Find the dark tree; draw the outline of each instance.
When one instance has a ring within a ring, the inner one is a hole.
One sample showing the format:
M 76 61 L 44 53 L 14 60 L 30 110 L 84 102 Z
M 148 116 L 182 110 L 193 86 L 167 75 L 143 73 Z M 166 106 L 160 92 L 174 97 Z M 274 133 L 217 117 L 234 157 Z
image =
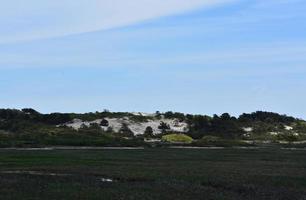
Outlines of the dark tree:
M 162 130 L 163 133 L 167 131 L 168 130 L 170 130 L 170 126 L 166 123 L 162 121 L 158 127 L 158 129 Z
M 42 121 L 48 124 L 54 125 L 58 125 L 61 124 L 66 123 L 72 120 L 72 119 L 69 114 L 55 113 L 50 113 L 52 114 L 43 115 Z
M 162 115 L 161 115 L 160 111 L 156 111 L 155 114 L 155 118 L 157 119 L 161 119 Z
M 153 134 L 153 130 L 151 126 L 150 126 L 146 127 L 144 134 L 144 137 L 146 137 L 150 138 L 154 136 Z
M 100 124 L 100 125 L 104 127 L 108 127 L 109 125 L 109 124 L 108 120 L 104 119 L 103 119 Z
M 22 112 L 26 113 L 25 114 L 37 115 L 41 114 L 39 112 L 31 108 L 24 108 L 23 110 L 22 108 Z
M 181 122 L 185 120 L 185 115 L 183 113 L 175 112 L 167 111 L 169 112 L 164 113 L 164 117 L 168 119 L 177 119 Z
M 200 115 L 190 116 L 192 115 L 186 115 L 189 126 L 189 131 L 188 135 L 195 139 L 200 139 L 204 136 L 209 134 L 211 130 L 211 120 L 209 117 Z
M 133 137 L 134 135 L 134 134 L 130 129 L 126 123 L 123 123 L 122 126 L 119 131 L 120 136 L 127 137 Z
M 269 112 L 258 111 L 250 114 L 245 114 L 245 113 L 240 116 L 239 119 L 240 122 L 251 122 L 258 121 L 268 123 L 274 123 L 272 124 L 282 123 L 289 124 L 295 121 L 296 121 L 296 119 L 292 117 L 289 117 L 285 115 L 281 115 L 277 113 Z
M 226 113 L 222 114 L 220 118 L 223 120 L 230 120 L 231 118 L 230 114 Z

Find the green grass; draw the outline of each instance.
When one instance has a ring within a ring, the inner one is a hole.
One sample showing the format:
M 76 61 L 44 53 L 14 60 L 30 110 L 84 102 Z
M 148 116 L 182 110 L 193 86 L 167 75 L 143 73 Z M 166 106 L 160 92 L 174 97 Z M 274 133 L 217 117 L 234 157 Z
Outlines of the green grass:
M 194 140 L 191 137 L 184 134 L 168 134 L 170 135 L 166 135 L 162 136 L 162 141 L 173 143 L 190 143 Z
M 210 136 L 206 136 L 202 138 L 203 139 L 193 141 L 191 145 L 193 146 L 204 147 L 212 146 L 221 147 L 246 147 L 255 146 L 254 144 L 250 144 L 245 142 L 246 141 L 240 140 L 231 139 L 233 140 L 219 138 L 219 137 Z
M 141 140 L 136 138 L 130 139 L 126 139 L 119 137 L 115 137 L 109 134 L 89 133 L 86 134 L 77 132 L 70 133 L 64 132 L 49 134 L 30 134 L 10 135 L 0 134 L 0 148 L 15 147 L 34 147 L 57 146 L 131 146 L 129 147 L 138 146 L 145 146 L 146 144 Z
M 146 149 L 142 150 L 91 150 L 33 151 L 16 151 L 0 150 L 0 171 L 12 171 L 17 170 L 49 172 L 71 175 L 62 177 L 13 174 L 0 174 L 0 199 L 8 200 L 13 199 L 33 200 L 52 199 L 60 200 L 89 199 L 172 199 L 231 199 L 235 200 L 244 199 L 284 199 L 297 200 L 306 198 L 306 151 L 294 151 L 274 149 L 244 150 L 233 149 L 213 150 L 189 149 Z M 116 180 L 112 184 L 99 181 L 101 177 Z

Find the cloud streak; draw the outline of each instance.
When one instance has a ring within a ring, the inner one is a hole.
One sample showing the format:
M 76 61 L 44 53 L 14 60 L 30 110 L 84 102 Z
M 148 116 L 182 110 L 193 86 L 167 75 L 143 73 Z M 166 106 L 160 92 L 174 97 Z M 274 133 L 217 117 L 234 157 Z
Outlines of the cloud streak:
M 25 1 L 17 0 L 11 0 L 1 4 L 0 11 L 0 43 L 18 42 L 19 41 L 40 39 L 52 37 L 56 37 L 108 29 L 125 26 L 161 17 L 184 12 L 199 8 L 208 7 L 230 2 L 235 0 L 144 0 L 60 0 L 47 0 L 43 1 L 37 0 L 29 0 Z

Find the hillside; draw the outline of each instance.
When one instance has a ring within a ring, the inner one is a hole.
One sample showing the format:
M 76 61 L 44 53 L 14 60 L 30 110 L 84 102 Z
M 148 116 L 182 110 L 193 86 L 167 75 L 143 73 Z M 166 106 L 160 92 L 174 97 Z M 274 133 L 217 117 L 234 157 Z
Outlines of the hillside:
M 215 115 L 211 117 L 203 115 L 197 115 L 169 112 L 163 113 L 157 112 L 153 114 L 141 113 L 113 112 L 106 111 L 100 112 L 80 114 L 72 113 L 60 113 L 42 114 L 32 109 L 24 109 L 20 110 L 12 109 L 0 109 L 0 145 L 4 147 L 11 146 L 36 145 L 83 145 L 106 146 L 132 146 L 145 145 L 144 139 L 148 140 L 153 139 L 158 141 L 162 136 L 175 133 L 184 134 L 192 138 L 198 142 L 209 137 L 221 140 L 264 141 L 274 141 L 290 142 L 306 140 L 306 121 L 288 116 L 270 112 L 264 112 L 260 111 L 248 114 L 243 114 L 236 118 L 226 113 L 219 116 Z

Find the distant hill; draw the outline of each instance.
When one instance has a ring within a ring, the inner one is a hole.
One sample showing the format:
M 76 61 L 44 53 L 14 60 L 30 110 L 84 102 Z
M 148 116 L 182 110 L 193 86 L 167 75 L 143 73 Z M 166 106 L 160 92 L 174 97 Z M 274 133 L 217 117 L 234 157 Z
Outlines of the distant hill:
M 287 141 L 297 141 L 306 139 L 306 122 L 301 119 L 275 113 L 259 111 L 248 114 L 242 114 L 237 118 L 225 113 L 219 116 L 193 115 L 174 112 L 167 112 L 163 113 L 157 112 L 153 114 L 143 113 L 113 112 L 106 111 L 100 112 L 79 114 L 75 113 L 59 113 L 43 114 L 30 108 L 20 110 L 12 109 L 0 109 L 0 146 L 11 146 L 22 145 L 25 143 L 33 144 L 60 145 L 69 145 L 70 141 L 72 145 L 86 145 L 94 143 L 94 145 L 111 145 L 124 143 L 128 145 L 130 141 L 142 142 L 144 138 L 158 139 L 167 134 L 182 133 L 191 137 L 195 140 L 199 140 L 205 137 L 215 137 L 230 140 L 267 140 L 274 141 L 278 140 Z

